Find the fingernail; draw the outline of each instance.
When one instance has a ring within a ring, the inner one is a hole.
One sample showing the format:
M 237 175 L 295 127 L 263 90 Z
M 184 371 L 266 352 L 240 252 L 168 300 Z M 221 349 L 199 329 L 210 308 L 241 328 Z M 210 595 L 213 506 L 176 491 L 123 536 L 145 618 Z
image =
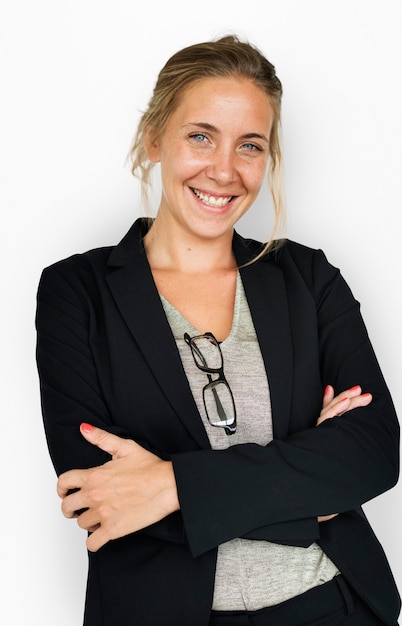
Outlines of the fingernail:
M 92 431 L 94 427 L 91 424 L 87 423 L 81 423 L 80 429 L 85 432 L 90 432 Z
M 324 391 L 324 393 L 325 395 L 329 393 L 330 389 L 330 385 L 327 385 Z
M 350 391 L 354 391 L 360 388 L 360 385 L 357 385 L 352 387 L 348 390 Z

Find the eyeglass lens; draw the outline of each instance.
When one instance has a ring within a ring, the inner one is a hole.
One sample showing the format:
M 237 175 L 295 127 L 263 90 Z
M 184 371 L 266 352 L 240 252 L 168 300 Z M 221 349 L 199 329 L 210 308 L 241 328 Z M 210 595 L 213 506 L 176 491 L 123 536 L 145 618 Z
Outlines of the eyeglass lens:
M 234 424 L 235 420 L 235 412 L 233 400 L 230 390 L 227 384 L 223 381 L 217 380 L 219 381 L 213 381 L 204 387 L 204 402 L 209 421 L 214 426 L 229 426 Z

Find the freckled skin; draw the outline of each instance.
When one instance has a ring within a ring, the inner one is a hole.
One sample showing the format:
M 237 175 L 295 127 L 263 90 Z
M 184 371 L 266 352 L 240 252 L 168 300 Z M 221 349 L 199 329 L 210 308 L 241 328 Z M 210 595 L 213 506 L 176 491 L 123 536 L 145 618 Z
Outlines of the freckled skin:
M 207 78 L 200 81 L 185 91 L 178 106 L 169 119 L 163 136 L 147 148 L 151 161 L 160 162 L 162 178 L 162 196 L 156 220 L 163 229 L 165 236 L 173 237 L 178 234 L 199 238 L 231 238 L 234 225 L 254 202 L 265 179 L 268 159 L 268 143 L 272 120 L 272 111 L 267 95 L 249 79 L 220 78 L 216 79 Z

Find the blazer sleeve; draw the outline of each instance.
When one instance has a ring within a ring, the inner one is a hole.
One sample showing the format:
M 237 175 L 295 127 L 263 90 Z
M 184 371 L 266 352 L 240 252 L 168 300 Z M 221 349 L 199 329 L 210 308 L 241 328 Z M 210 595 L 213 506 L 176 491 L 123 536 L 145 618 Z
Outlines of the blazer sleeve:
M 87 442 L 80 433 L 79 427 L 82 422 L 87 422 L 125 438 L 130 436 L 113 418 L 100 384 L 97 369 L 91 348 L 91 318 L 96 315 L 94 297 L 88 293 L 88 270 L 81 263 L 67 260 L 51 266 L 43 271 L 38 287 L 36 319 L 37 337 L 36 357 L 39 376 L 43 420 L 49 452 L 57 475 L 71 469 L 82 469 L 100 465 L 110 460 L 110 455 Z M 143 531 L 164 540 L 179 543 L 186 542 L 181 515 L 176 513 Z M 139 441 L 146 449 L 152 449 L 146 443 Z
M 263 530 L 279 528 L 283 537 L 283 525 L 292 527 L 292 522 L 312 519 L 322 515 L 345 512 L 354 509 L 395 485 L 399 470 L 399 428 L 393 404 L 362 320 L 359 306 L 338 270 L 329 264 L 321 251 L 315 251 L 309 268 L 298 267 L 315 302 L 320 365 L 323 384 L 333 384 L 337 393 L 357 384 L 374 395 L 371 404 L 326 421 L 319 426 L 296 432 L 284 440 L 275 439 L 266 447 L 250 444 L 234 446 L 225 450 L 178 453 L 172 457 L 187 537 L 193 554 L 198 555 L 227 540 L 240 536 L 271 537 Z M 305 424 L 315 423 L 311 415 L 306 415 Z M 302 393 L 297 401 L 303 402 Z

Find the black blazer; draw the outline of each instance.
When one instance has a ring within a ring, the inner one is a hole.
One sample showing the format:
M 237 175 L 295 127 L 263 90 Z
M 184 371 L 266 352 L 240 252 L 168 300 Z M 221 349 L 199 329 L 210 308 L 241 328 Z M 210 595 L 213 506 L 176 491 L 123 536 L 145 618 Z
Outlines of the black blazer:
M 396 622 L 400 606 L 398 592 L 381 547 L 359 506 L 395 485 L 398 477 L 399 427 L 392 402 L 371 346 L 356 302 L 338 270 L 329 264 L 322 253 L 288 241 L 279 250 L 240 270 L 268 375 L 273 413 L 274 441 L 265 447 L 254 444 L 238 445 L 223 451 L 212 451 L 199 416 L 140 241 L 147 221 L 138 219 L 119 245 L 71 257 L 44 270 L 39 287 L 37 318 L 38 340 L 37 354 L 44 421 L 50 453 L 57 473 L 102 464 L 109 456 L 84 441 L 78 430 L 83 420 L 134 440 L 173 462 L 182 510 L 143 530 L 108 544 L 97 553 L 90 553 L 85 626 L 116 626 L 122 624 L 177 626 L 181 624 L 207 626 L 212 599 L 217 545 L 238 536 L 301 546 L 317 541 L 364 600 L 388 625 Z M 316 426 L 325 385 L 332 384 L 338 393 L 358 383 L 375 397 L 371 404 Z M 261 244 L 234 235 L 233 246 L 240 267 L 256 254 Z M 340 513 L 333 521 L 317 524 L 317 515 Z

